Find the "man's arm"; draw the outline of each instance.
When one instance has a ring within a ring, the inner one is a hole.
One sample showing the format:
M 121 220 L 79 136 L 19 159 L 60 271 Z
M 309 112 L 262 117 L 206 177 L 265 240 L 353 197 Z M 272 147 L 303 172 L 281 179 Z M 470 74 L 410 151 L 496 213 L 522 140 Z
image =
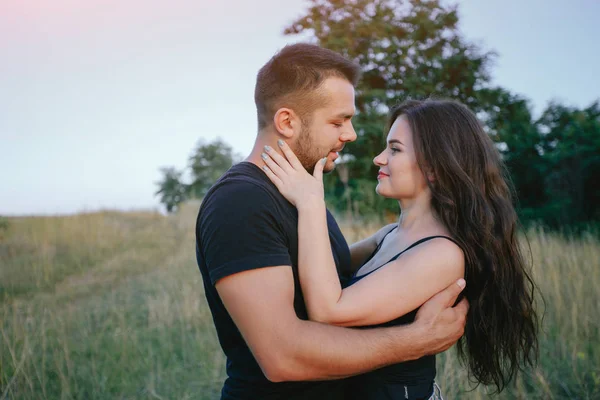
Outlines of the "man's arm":
M 423 305 L 413 324 L 395 327 L 360 330 L 332 326 L 310 321 L 300 320 L 296 315 L 293 307 L 294 287 L 292 271 L 289 266 L 276 266 L 245 271 L 225 277 L 215 284 L 222 300 L 267 378 L 275 382 L 337 379 L 370 371 L 387 365 L 419 358 L 425 355 L 444 351 L 456 342 L 463 333 L 468 305 L 464 300 L 453 308 L 453 304 L 463 288 L 455 283 Z

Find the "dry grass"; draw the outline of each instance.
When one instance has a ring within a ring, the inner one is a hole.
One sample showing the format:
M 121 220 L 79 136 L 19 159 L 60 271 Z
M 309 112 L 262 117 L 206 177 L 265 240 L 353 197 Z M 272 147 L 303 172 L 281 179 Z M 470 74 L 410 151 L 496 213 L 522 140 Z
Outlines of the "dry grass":
M 224 376 L 224 360 L 204 297 L 201 280 L 194 258 L 193 229 L 197 204 L 190 204 L 175 216 L 166 217 L 151 213 L 94 213 L 69 217 L 9 219 L 9 228 L 0 238 L 0 399 L 217 399 Z M 538 230 L 528 233 L 534 261 L 534 275 L 546 300 L 539 367 L 521 377 L 496 399 L 600 399 L 600 297 L 597 289 L 600 285 L 600 243 L 590 235 L 575 240 Z M 438 380 L 448 398 L 480 399 L 489 397 L 483 387 L 467 393 L 468 379 L 453 350 L 438 358 Z M 377 226 L 353 225 L 343 220 L 340 224 L 350 242 L 369 233 Z

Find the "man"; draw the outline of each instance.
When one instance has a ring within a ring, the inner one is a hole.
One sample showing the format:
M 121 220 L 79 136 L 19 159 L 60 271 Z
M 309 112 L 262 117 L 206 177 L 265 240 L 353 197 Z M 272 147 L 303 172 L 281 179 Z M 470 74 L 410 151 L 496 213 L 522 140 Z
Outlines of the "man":
M 423 305 L 414 323 L 410 325 L 363 330 L 337 327 L 308 321 L 298 278 L 297 209 L 286 201 L 260 168 L 264 164 L 260 156 L 266 145 L 278 150 L 277 141 L 282 140 L 288 143 L 307 170 L 311 171 L 317 160 L 327 156 L 325 171 L 333 171 L 335 159 L 345 144 L 357 138 L 350 120 L 355 112 L 354 88 L 359 76 L 359 67 L 335 52 L 304 43 L 285 47 L 258 72 L 255 93 L 259 130 L 253 150 L 245 161 L 234 166 L 209 190 L 200 208 L 196 228 L 197 259 L 204 282 L 205 292 L 221 345 L 227 357 L 227 379 L 222 390 L 221 399 L 343 399 L 343 378 L 386 366 L 446 350 L 463 334 L 467 302 L 451 308 L 465 283 L 461 280 Z M 336 264 L 340 272 L 357 268 L 375 247 L 380 233 L 363 241 L 353 250 L 352 255 L 333 217 L 328 213 L 329 234 Z

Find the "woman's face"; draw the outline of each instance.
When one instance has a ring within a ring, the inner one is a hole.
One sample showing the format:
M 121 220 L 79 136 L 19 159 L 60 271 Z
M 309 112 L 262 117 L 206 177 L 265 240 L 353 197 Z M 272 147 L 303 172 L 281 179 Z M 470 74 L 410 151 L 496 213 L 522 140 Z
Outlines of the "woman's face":
M 377 178 L 379 182 L 376 188 L 376 192 L 382 196 L 399 200 L 410 199 L 418 197 L 423 191 L 428 190 L 426 179 L 417 163 L 415 151 L 413 143 L 413 135 L 409 124 L 405 116 L 401 115 L 394 122 L 387 137 L 387 146 L 381 153 L 374 158 L 374 164 L 379 166 L 379 173 Z

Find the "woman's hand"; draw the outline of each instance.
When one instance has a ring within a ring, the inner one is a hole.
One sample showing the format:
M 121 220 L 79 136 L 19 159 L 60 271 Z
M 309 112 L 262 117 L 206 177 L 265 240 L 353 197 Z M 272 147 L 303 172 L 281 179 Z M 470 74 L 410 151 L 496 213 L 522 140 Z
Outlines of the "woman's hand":
M 307 172 L 293 152 L 285 142 L 279 139 L 278 144 L 283 153 L 285 158 L 279 154 L 272 148 L 265 146 L 265 152 L 261 155 L 266 165 L 262 167 L 268 177 L 273 182 L 284 197 L 296 207 L 313 202 L 324 200 L 324 191 L 322 178 L 325 158 L 318 161 L 314 167 L 314 171 L 312 175 Z

